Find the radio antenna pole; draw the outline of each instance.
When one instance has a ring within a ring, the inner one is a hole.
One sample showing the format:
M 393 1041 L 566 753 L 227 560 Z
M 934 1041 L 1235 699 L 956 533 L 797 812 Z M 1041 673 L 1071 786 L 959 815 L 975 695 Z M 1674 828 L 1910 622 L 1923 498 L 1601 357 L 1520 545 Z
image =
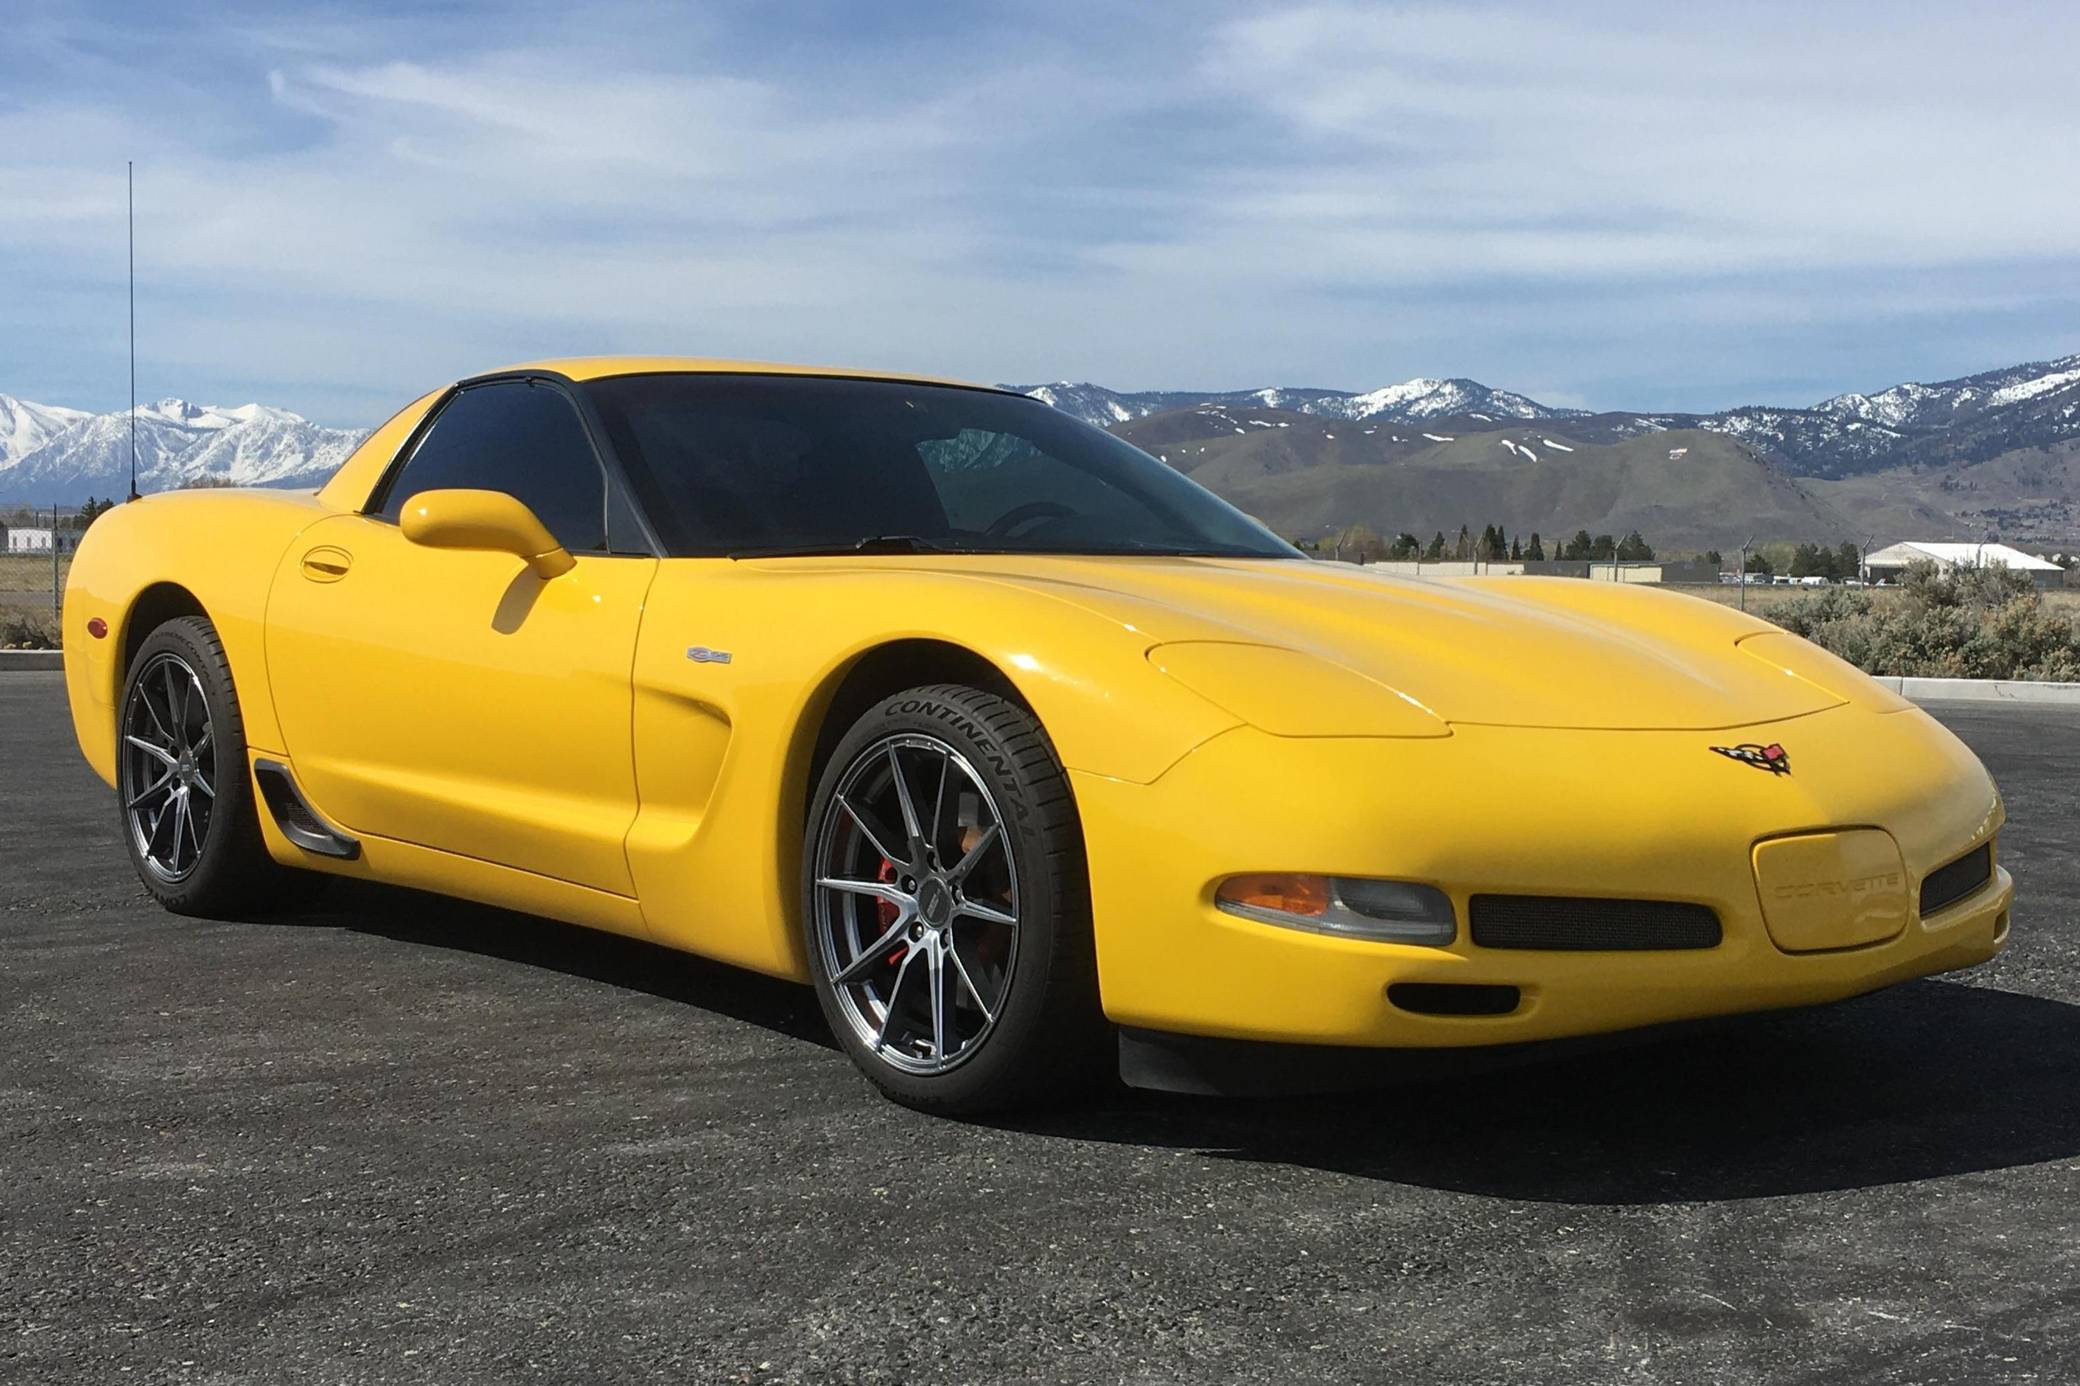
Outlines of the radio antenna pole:
M 129 500 L 138 500 L 137 474 L 136 352 L 135 313 L 134 161 L 125 161 L 128 190 L 129 347 L 130 408 L 130 477 Z

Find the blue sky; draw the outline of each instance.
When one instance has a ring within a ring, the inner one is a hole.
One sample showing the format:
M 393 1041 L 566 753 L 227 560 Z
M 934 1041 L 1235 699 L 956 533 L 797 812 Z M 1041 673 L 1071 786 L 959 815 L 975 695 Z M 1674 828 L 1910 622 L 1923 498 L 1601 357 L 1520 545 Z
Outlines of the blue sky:
M 0 391 L 48 403 L 118 408 L 124 399 L 123 161 L 138 160 L 140 395 L 277 403 L 333 424 L 370 424 L 433 383 L 533 355 L 653 350 L 896 367 L 990 380 L 1092 379 L 1122 388 L 1308 385 L 1363 389 L 1416 375 L 1467 375 L 1565 405 L 1704 409 L 1745 402 L 1793 403 L 2080 350 L 2080 107 L 2070 97 L 2080 6 L 2011 4 L 1979 20 L 1961 6 L 1053 4 L 64 4 L 14 0 L 0 132 Z

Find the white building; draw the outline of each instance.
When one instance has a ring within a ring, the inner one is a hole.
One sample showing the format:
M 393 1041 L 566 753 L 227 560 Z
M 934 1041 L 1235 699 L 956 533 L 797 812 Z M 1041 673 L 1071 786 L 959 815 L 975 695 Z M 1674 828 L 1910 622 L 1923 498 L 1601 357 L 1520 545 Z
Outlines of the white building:
M 2026 572 L 2038 588 L 2055 588 L 2064 584 L 2064 570 L 2059 565 L 1999 543 L 1903 541 L 1870 553 L 1866 561 L 1871 581 L 1896 580 L 1915 562 L 1932 562 L 1941 570 L 1994 566 Z
M 80 531 L 44 528 L 0 526 L 0 535 L 4 535 L 6 552 L 10 554 L 51 554 L 55 542 L 59 553 L 71 553 L 76 549 L 82 536 Z

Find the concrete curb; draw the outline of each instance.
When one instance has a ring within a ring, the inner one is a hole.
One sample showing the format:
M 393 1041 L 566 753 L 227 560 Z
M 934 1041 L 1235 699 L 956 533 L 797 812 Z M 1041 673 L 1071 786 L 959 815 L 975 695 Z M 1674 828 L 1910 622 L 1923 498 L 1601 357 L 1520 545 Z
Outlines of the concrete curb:
M 1880 684 L 1915 702 L 1947 701 L 2004 702 L 2056 705 L 2080 705 L 2080 683 L 2064 682 L 1882 676 L 1876 679 Z
M 62 652 L 54 650 L 0 650 L 0 673 L 15 671 L 53 671 L 62 670 Z

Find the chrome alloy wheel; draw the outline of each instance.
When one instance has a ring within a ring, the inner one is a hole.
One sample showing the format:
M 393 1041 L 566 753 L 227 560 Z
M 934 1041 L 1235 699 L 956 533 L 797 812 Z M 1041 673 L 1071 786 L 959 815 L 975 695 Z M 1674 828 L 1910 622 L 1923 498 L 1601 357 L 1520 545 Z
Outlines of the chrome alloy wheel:
M 839 781 L 818 831 L 814 861 L 814 941 L 845 1020 L 873 1056 L 909 1074 L 945 1073 L 973 1054 L 994 1025 L 1009 991 L 1017 953 L 1019 914 L 1016 870 L 999 806 L 971 764 L 955 748 L 930 736 L 905 733 L 878 740 L 860 753 Z
M 217 761 L 209 709 L 196 671 L 177 654 L 163 651 L 153 657 L 132 683 L 121 724 L 119 788 L 126 818 L 141 861 L 156 878 L 169 884 L 183 880 L 195 870 L 208 834 L 216 795 Z

